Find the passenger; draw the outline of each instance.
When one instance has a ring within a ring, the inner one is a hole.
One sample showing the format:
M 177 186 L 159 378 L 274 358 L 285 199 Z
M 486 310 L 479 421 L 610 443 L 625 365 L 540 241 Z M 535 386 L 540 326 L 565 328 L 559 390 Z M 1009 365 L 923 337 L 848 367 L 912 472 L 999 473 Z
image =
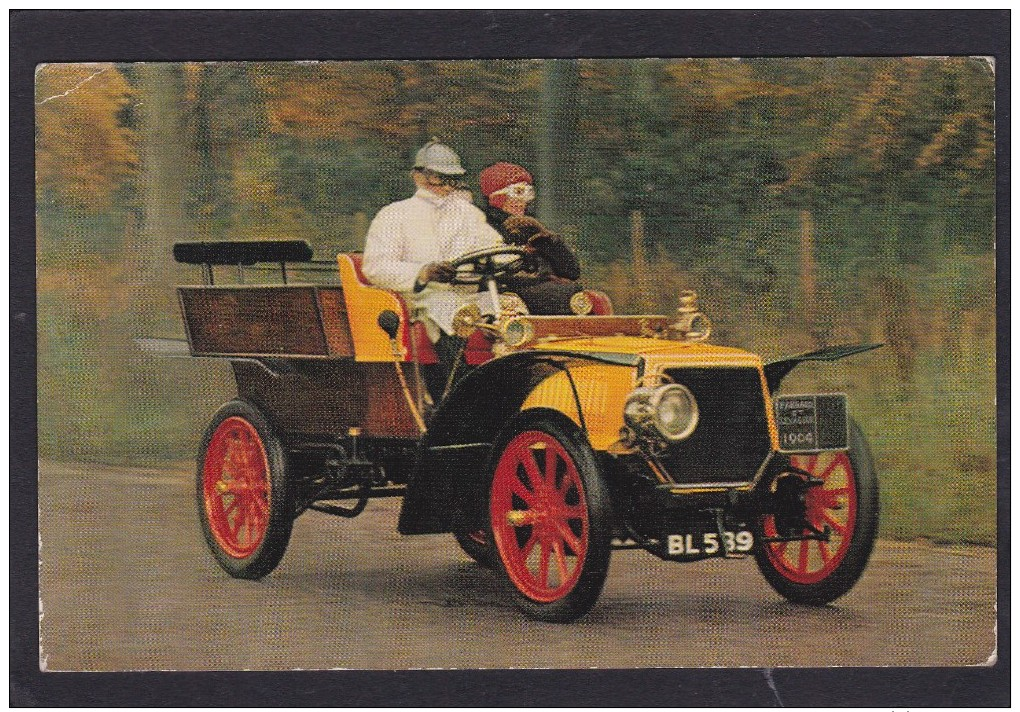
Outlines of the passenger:
M 425 376 L 430 393 L 436 402 L 444 391 L 448 376 L 465 342 L 453 334 L 452 321 L 455 311 L 465 303 L 475 302 L 486 312 L 491 311 L 488 294 L 477 292 L 477 287 L 459 287 L 449 284 L 456 275 L 449 261 L 465 253 L 504 245 L 501 235 L 488 224 L 484 214 L 464 196 L 461 180 L 466 173 L 457 154 L 449 147 L 433 139 L 417 152 L 411 176 L 417 188 L 413 197 L 384 206 L 374 218 L 367 233 L 362 269 L 367 279 L 377 286 L 403 293 L 409 304 L 421 310 L 429 338 L 434 344 L 440 363 L 440 369 L 425 369 Z
M 507 290 L 518 294 L 524 301 L 530 313 L 538 315 L 571 314 L 570 298 L 583 289 L 577 282 L 581 273 L 579 262 L 571 249 L 560 236 L 552 232 L 536 218 L 528 214 L 531 203 L 536 198 L 532 175 L 520 165 L 500 161 L 482 170 L 480 176 L 481 189 L 487 200 L 485 211 L 487 220 L 503 237 L 505 243 L 525 247 L 530 253 L 526 258 L 526 270 L 510 278 L 506 285 Z

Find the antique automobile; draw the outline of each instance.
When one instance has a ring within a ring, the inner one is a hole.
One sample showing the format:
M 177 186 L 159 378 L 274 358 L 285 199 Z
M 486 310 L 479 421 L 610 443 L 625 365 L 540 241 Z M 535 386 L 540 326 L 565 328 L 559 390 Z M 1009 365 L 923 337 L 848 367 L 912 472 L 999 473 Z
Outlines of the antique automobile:
M 778 394 L 782 380 L 799 362 L 837 360 L 877 345 L 839 346 L 765 363 L 754 353 L 709 343 L 711 326 L 692 292 L 683 292 L 672 315 L 615 316 L 608 296 L 589 290 L 574 296 L 571 316 L 531 316 L 517 297 L 500 292 L 500 284 L 522 267 L 521 249 L 508 247 L 468 254 L 456 261 L 458 282 L 488 293 L 492 309 L 469 305 L 457 312 L 455 327 L 468 343 L 442 397 L 431 402 L 421 374 L 437 358 L 416 311 L 398 294 L 374 287 L 362 276 L 359 254 L 339 254 L 336 261 L 316 261 L 303 241 L 178 243 L 174 248 L 176 261 L 202 268 L 203 284 L 178 288 L 190 356 L 228 359 L 236 379 L 237 397 L 214 413 L 198 451 L 197 508 L 204 536 L 216 561 L 232 577 L 257 580 L 271 573 L 284 556 L 295 519 L 308 511 L 352 518 L 374 497 L 403 497 L 397 527 L 405 535 L 452 534 L 467 554 L 499 575 L 517 606 L 531 618 L 561 623 L 589 612 L 599 597 L 614 549 L 641 549 L 670 562 L 753 557 L 769 585 L 790 601 L 821 606 L 849 592 L 866 566 L 877 532 L 878 488 L 870 451 L 841 394 Z

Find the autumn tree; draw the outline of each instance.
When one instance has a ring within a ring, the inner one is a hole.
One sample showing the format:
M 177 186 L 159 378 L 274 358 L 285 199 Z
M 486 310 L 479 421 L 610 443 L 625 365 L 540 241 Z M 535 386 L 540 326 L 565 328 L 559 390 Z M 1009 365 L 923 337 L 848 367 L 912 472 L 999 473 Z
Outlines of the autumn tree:
M 48 64 L 39 66 L 36 76 L 36 152 L 37 186 L 52 199 L 95 211 L 110 206 L 116 192 L 124 186 L 137 169 L 138 155 L 131 129 L 125 125 L 125 111 L 135 91 L 114 64 Z

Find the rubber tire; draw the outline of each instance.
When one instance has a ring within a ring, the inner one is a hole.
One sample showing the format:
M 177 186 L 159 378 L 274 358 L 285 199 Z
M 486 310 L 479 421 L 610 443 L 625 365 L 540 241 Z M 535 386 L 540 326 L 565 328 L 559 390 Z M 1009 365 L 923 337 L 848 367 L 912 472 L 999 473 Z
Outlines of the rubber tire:
M 503 586 L 518 609 L 534 620 L 557 623 L 572 622 L 590 611 L 597 601 L 606 579 L 610 560 L 613 523 L 611 500 L 592 449 L 586 435 L 566 416 L 552 409 L 539 408 L 521 412 L 510 421 L 494 444 L 493 455 L 490 471 L 494 473 L 499 460 L 510 441 L 525 431 L 540 431 L 558 440 L 573 461 L 585 491 L 589 526 L 588 546 L 580 576 L 573 588 L 565 595 L 553 602 L 541 603 L 530 598 L 517 588 L 507 572 L 506 565 L 494 540 L 492 546 L 495 564 Z
M 846 594 L 858 581 L 868 562 L 878 532 L 879 502 L 879 490 L 871 453 L 865 437 L 856 422 L 851 419 L 849 457 L 857 490 L 857 513 L 854 531 L 844 558 L 828 576 L 818 582 L 807 584 L 792 581 L 777 569 L 769 557 L 764 545 L 755 547 L 755 556 L 758 567 L 772 588 L 793 603 L 818 606 L 827 604 Z M 758 534 L 762 536 L 762 528 L 759 520 Z
M 253 404 L 237 399 L 224 404 L 215 414 L 205 432 L 198 458 L 196 486 L 197 507 L 202 531 L 206 542 L 217 563 L 232 577 L 253 580 L 261 579 L 274 570 L 282 559 L 289 542 L 294 517 L 289 495 L 286 471 L 286 461 L 282 445 L 265 416 Z M 204 471 L 207 452 L 214 433 L 222 422 L 231 417 L 242 418 L 252 425 L 261 440 L 269 467 L 270 491 L 270 504 L 267 527 L 262 541 L 255 550 L 243 558 L 232 557 L 218 543 L 211 527 L 205 504 L 204 485 Z
M 482 567 L 489 569 L 495 569 L 495 553 L 491 545 L 491 533 L 487 530 L 480 530 L 476 532 L 468 532 L 464 530 L 454 531 L 454 537 L 462 550 L 472 559 Z M 473 534 L 483 534 L 488 541 L 484 544 L 475 539 Z

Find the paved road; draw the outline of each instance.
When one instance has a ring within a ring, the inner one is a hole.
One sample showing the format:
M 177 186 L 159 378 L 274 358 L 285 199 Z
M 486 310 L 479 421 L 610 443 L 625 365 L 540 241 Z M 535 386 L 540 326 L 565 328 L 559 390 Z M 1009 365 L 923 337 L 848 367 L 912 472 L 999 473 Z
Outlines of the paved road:
M 617 667 L 955 665 L 984 663 L 994 651 L 995 560 L 992 549 L 939 547 L 880 541 L 861 583 L 834 606 L 816 610 L 787 604 L 767 586 L 751 560 L 670 564 L 638 551 L 615 552 L 603 598 L 588 616 L 569 626 L 542 624 L 524 619 L 500 593 L 493 575 L 470 562 L 449 536 L 400 537 L 395 530 L 399 500 L 376 500 L 352 522 L 311 512 L 297 521 L 290 548 L 278 570 L 259 583 L 233 580 L 222 573 L 204 547 L 194 513 L 190 463 L 180 463 L 157 470 L 44 462 L 40 464 L 42 637 L 42 665 L 48 670 L 383 669 L 428 668 Z

